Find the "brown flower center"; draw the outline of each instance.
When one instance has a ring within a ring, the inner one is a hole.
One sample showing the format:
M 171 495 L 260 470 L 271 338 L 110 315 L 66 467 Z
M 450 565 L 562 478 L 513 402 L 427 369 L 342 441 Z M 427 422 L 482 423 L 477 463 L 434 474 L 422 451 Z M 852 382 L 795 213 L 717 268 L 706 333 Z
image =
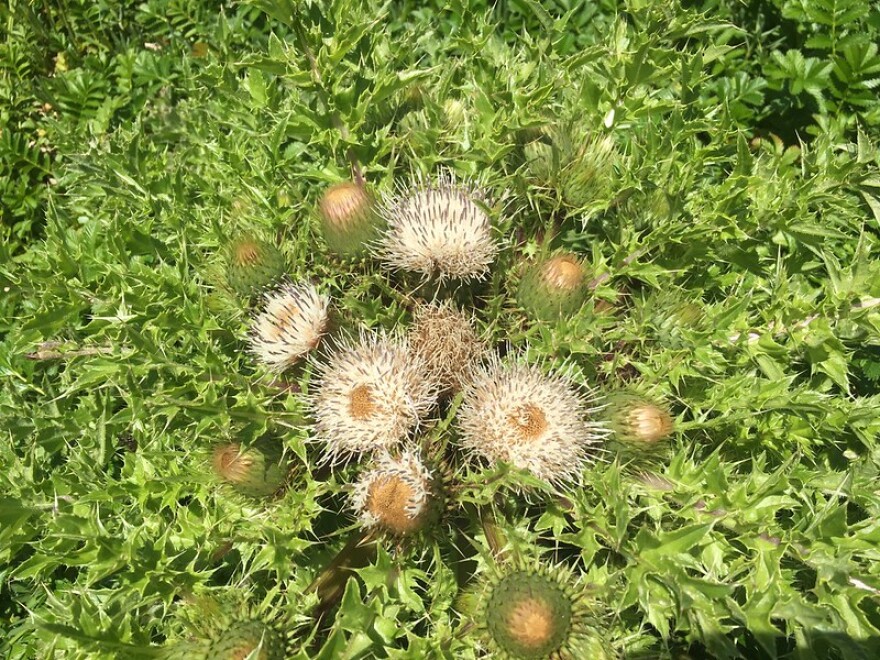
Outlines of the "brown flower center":
M 531 441 L 536 439 L 542 435 L 548 426 L 546 416 L 542 409 L 533 404 L 529 403 L 520 406 L 510 415 L 509 420 L 512 426 L 516 428 L 523 439 Z
M 530 649 L 536 649 L 546 645 L 554 632 L 553 614 L 552 607 L 542 599 L 537 597 L 528 597 L 512 606 L 508 616 L 507 624 L 510 637 L 523 647 Z
M 349 411 L 352 417 L 357 420 L 363 420 L 369 418 L 376 412 L 378 407 L 370 386 L 366 384 L 361 384 L 352 389 L 349 395 Z
M 413 487 L 398 476 L 390 476 L 383 478 L 378 478 L 369 487 L 366 505 L 366 509 L 378 520 L 380 525 L 393 533 L 406 534 L 418 528 L 421 523 L 421 515 L 412 517 L 407 510 L 411 503 L 414 495 Z
M 547 261 L 544 268 L 544 278 L 549 285 L 554 288 L 566 290 L 572 290 L 580 286 L 584 278 L 584 269 L 578 260 L 573 255 L 560 255 Z
M 260 252 L 259 247 L 256 243 L 249 241 L 245 241 L 236 245 L 234 254 L 236 263 L 240 265 L 252 265 L 258 262 L 260 257 Z
M 278 309 L 274 311 L 274 323 L 272 323 L 267 333 L 272 341 L 277 341 L 281 339 L 286 329 L 292 325 L 292 319 L 299 313 L 299 309 L 289 301 L 285 301 Z

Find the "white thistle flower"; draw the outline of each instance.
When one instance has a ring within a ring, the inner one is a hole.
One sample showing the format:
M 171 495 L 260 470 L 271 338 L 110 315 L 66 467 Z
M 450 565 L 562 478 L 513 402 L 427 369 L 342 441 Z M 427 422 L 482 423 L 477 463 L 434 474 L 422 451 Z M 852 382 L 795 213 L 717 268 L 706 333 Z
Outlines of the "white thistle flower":
M 485 276 L 499 249 L 498 243 L 492 235 L 491 219 L 483 205 L 486 201 L 485 193 L 474 186 L 458 184 L 450 174 L 439 176 L 436 181 L 420 182 L 383 201 L 379 211 L 387 227 L 375 247 L 376 257 L 393 268 L 420 273 L 427 277 L 436 276 L 440 279 L 454 278 L 468 280 Z
M 504 364 L 496 357 L 477 371 L 465 388 L 463 402 L 457 416 L 463 449 L 493 464 L 502 461 L 529 472 L 539 478 L 551 483 L 576 480 L 597 451 L 596 447 L 609 433 L 603 422 L 591 421 L 591 415 L 599 410 L 592 403 L 591 394 L 583 395 L 567 377 L 559 375 L 545 375 L 539 367 L 518 362 Z
M 327 447 L 329 460 L 388 449 L 404 441 L 433 407 L 437 397 L 437 387 L 427 375 L 423 358 L 412 353 L 407 340 L 391 338 L 385 335 L 361 335 L 358 340 L 341 342 L 324 362 L 317 364 L 317 384 L 309 399 L 313 420 L 314 439 Z
M 319 293 L 315 287 L 309 283 L 295 284 L 287 282 L 264 296 L 262 310 L 254 317 L 249 333 L 250 349 L 257 359 L 274 371 L 280 372 L 290 367 L 316 347 L 328 329 L 329 315 L 329 298 Z
M 379 528 L 392 534 L 405 535 L 418 531 L 423 526 L 431 512 L 432 498 L 431 487 L 432 475 L 415 451 L 409 450 L 394 458 L 387 454 L 380 455 L 370 469 L 361 475 L 355 485 L 351 500 L 351 506 L 365 528 Z

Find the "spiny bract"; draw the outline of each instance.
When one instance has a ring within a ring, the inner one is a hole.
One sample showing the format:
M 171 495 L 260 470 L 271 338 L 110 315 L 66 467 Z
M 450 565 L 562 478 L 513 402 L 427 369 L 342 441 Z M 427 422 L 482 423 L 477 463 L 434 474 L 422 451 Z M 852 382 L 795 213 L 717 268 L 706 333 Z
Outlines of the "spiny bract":
M 424 360 L 412 352 L 407 340 L 380 334 L 362 334 L 358 339 L 340 341 L 317 366 L 317 379 L 312 388 L 309 399 L 313 422 L 313 438 L 325 446 L 329 460 L 388 449 L 402 443 L 432 409 L 437 397 L 437 387 L 427 373 Z
M 328 328 L 330 300 L 327 296 L 320 294 L 314 286 L 308 283 L 297 284 L 285 283 L 276 290 L 265 295 L 261 311 L 254 317 L 249 333 L 250 349 L 259 361 L 279 373 L 292 366 L 317 346 Z
M 474 377 L 465 387 L 463 402 L 458 414 L 458 422 L 462 446 L 471 453 L 493 464 L 503 461 L 554 484 L 578 478 L 583 468 L 596 455 L 597 445 L 609 434 L 603 423 L 590 419 L 597 410 L 593 405 L 590 393 L 581 393 L 567 377 L 559 375 L 545 375 L 539 367 L 516 361 L 506 364 L 496 358 L 476 371 Z
M 385 200 L 379 211 L 387 226 L 375 247 L 376 256 L 393 268 L 422 274 L 425 278 L 435 276 L 442 280 L 450 278 L 466 280 L 478 279 L 486 275 L 499 249 L 498 241 L 493 237 L 492 223 L 485 206 L 486 196 L 483 191 L 471 185 L 460 184 L 449 175 L 442 175 L 436 181 L 420 182 Z

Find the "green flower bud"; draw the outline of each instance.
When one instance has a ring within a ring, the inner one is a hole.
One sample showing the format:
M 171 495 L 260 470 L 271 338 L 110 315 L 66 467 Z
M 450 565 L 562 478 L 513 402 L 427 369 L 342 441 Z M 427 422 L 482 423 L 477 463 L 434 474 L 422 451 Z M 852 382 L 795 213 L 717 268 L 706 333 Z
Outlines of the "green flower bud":
M 284 256 L 274 245 L 249 236 L 244 236 L 232 242 L 227 251 L 227 266 L 226 275 L 228 284 L 237 294 L 247 297 L 253 297 L 265 288 L 279 280 L 285 273 L 287 266 Z

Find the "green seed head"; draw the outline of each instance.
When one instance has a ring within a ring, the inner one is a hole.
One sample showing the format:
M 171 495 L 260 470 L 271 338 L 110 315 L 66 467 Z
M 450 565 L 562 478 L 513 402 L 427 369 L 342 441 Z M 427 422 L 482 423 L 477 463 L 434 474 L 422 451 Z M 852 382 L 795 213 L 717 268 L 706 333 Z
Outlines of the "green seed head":
M 540 262 L 531 267 L 523 277 L 518 290 L 518 299 L 520 304 L 531 318 L 538 320 L 550 320 L 571 316 L 579 310 L 586 300 L 588 291 L 586 277 L 586 271 L 583 265 L 574 254 L 562 253 Z
M 363 186 L 352 182 L 343 182 L 331 186 L 324 193 L 319 203 L 319 214 L 321 222 L 321 232 L 331 251 L 342 257 L 360 257 L 368 252 L 368 243 L 376 237 L 377 227 L 373 198 Z
M 278 451 L 265 442 L 246 448 L 238 443 L 227 443 L 215 448 L 212 461 L 214 470 L 218 477 L 244 495 L 257 498 L 271 496 L 283 488 L 289 473 L 289 467 Z
M 283 255 L 274 245 L 246 235 L 230 243 L 227 253 L 227 268 L 226 272 L 228 285 L 240 296 L 253 297 L 265 288 L 279 280 L 286 273 L 286 261 Z
M 572 600 L 563 587 L 552 577 L 523 570 L 507 574 L 495 584 L 488 599 L 486 613 L 488 631 L 496 644 L 512 658 L 532 659 L 545 658 L 557 652 L 564 646 L 572 628 L 573 606 Z
M 281 634 L 269 625 L 257 620 L 235 621 L 215 639 L 209 649 L 206 657 L 212 660 L 282 660 L 286 657 L 284 641 Z

